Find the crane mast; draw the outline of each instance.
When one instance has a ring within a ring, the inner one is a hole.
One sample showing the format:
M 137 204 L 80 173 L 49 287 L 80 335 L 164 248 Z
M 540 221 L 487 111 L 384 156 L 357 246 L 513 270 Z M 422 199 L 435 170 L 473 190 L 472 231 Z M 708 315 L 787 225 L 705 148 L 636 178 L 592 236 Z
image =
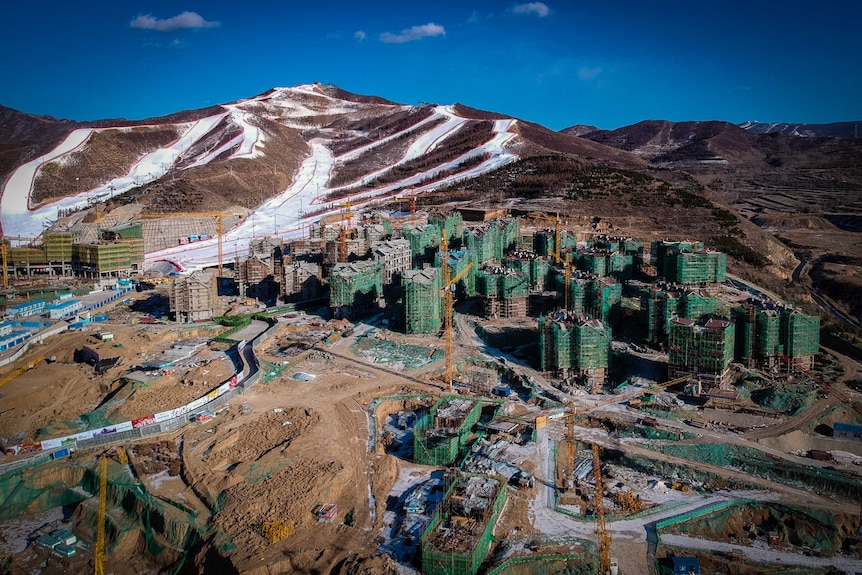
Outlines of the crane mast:
M 105 534 L 106 512 L 107 504 L 106 500 L 107 494 L 107 467 L 108 461 L 107 457 L 102 457 L 101 462 L 99 492 L 99 501 L 96 542 L 94 569 L 95 575 L 104 575 L 105 541 Z

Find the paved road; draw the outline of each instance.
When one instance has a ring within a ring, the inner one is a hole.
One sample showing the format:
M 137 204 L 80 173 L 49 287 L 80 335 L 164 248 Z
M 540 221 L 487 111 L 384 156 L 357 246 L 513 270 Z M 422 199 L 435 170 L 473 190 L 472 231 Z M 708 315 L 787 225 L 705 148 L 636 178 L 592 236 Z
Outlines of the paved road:
M 712 551 L 721 551 L 729 554 L 738 549 L 747 557 L 755 561 L 766 563 L 821 568 L 833 566 L 851 573 L 862 572 L 862 560 L 842 556 L 828 557 L 812 557 L 771 548 L 763 549 L 678 535 L 662 534 L 661 539 L 662 544 L 685 548 Z

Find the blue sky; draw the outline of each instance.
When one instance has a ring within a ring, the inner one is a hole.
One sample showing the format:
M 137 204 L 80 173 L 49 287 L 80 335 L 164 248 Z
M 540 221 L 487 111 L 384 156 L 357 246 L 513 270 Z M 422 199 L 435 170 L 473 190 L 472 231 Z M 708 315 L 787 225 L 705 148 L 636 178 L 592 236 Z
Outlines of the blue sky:
M 242 2 L 219 0 L 89 0 L 85 2 L 46 1 L 5 3 L 0 17 L 0 104 L 27 112 L 81 120 L 121 117 L 138 119 L 250 97 L 273 87 L 315 82 L 332 83 L 352 92 L 382 96 L 401 103 L 460 103 L 533 121 L 557 130 L 580 122 L 610 129 L 647 119 L 744 121 L 749 120 L 811 123 L 862 120 L 862 49 L 858 44 L 862 1 L 758 0 L 695 1 L 565 0 L 534 2 L 467 0 L 437 2 L 246 0 Z

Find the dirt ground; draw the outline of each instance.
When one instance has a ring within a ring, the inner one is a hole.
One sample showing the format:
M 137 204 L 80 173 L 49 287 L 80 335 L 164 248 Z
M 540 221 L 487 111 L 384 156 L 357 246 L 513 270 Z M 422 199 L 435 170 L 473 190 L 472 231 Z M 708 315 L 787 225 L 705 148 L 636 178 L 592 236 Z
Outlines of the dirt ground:
M 112 320 L 112 315 L 126 315 L 125 310 L 112 313 L 107 322 L 85 326 L 86 330 L 65 332 L 33 345 L 20 359 L 5 367 L 0 374 L 6 375 L 36 359 L 45 358 L 34 367 L 0 388 L 0 437 L 12 444 L 35 442 L 156 413 L 190 401 L 226 380 L 235 372 L 235 366 L 218 350 L 227 348 L 220 345 L 200 348 L 192 360 L 198 367 L 167 368 L 146 384 L 126 382 L 122 377 L 148 358 L 170 348 L 174 344 L 201 335 L 215 336 L 226 329 L 220 326 L 188 330 L 167 325 L 136 325 Z M 97 352 L 101 358 L 121 358 L 119 363 L 98 375 L 92 366 L 76 361 L 76 352 L 85 346 Z M 114 334 L 114 342 L 101 342 L 96 334 L 104 329 Z M 97 409 L 103 412 L 83 422 L 80 417 Z

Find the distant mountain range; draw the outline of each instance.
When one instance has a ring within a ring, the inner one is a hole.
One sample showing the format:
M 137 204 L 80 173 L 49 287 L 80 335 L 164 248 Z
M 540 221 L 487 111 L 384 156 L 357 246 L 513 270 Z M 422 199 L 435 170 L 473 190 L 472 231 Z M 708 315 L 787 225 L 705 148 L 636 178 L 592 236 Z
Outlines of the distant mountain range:
M 828 124 L 802 124 L 780 123 L 764 123 L 753 121 L 740 124 L 740 127 L 754 133 L 783 133 L 795 136 L 812 137 L 862 138 L 862 121 L 832 123 Z

